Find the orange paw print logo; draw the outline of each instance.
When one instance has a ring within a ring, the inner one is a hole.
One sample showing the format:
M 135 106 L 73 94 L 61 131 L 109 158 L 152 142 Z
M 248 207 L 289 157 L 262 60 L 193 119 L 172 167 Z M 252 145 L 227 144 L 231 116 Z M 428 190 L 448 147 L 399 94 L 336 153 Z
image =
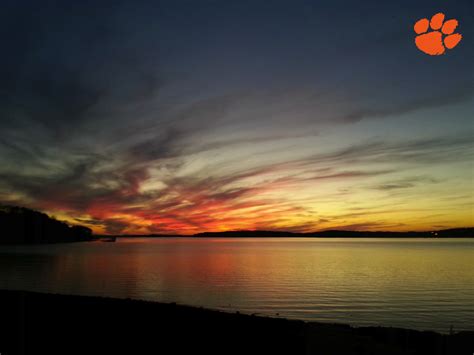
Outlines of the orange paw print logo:
M 455 47 L 462 40 L 462 35 L 458 33 L 453 33 L 458 25 L 458 21 L 455 19 L 451 19 L 445 22 L 444 23 L 445 15 L 442 13 L 436 13 L 431 19 L 431 21 L 425 18 L 419 20 L 415 23 L 414 30 L 418 35 L 415 39 L 416 46 L 423 52 L 429 55 L 440 55 L 445 53 L 446 48 L 451 49 Z M 427 32 L 430 26 L 431 31 Z

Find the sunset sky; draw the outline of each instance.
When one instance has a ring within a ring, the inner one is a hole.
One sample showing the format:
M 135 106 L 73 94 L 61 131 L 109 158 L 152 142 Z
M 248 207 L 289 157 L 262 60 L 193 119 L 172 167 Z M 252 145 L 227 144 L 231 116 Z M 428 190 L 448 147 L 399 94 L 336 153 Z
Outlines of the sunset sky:
M 312 231 L 331 229 L 370 230 L 427 230 L 474 225 L 474 45 L 474 1 L 313 1 L 217 1 L 199 0 L 147 1 L 48 1 L 2 0 L 0 15 L 0 202 L 37 209 L 71 222 L 89 226 L 97 233 L 181 233 L 249 229 Z M 441 12 L 459 21 L 460 44 L 439 57 L 420 53 L 414 43 L 414 22 Z

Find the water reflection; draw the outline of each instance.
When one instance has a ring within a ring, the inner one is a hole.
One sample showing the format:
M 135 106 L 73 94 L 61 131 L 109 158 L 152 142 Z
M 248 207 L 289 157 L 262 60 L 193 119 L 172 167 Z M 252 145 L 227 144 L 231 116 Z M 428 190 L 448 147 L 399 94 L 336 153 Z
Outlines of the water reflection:
M 348 322 L 359 325 L 376 324 L 447 331 L 452 324 L 456 329 L 474 329 L 474 244 L 472 240 L 421 240 L 279 239 L 188 239 L 171 238 L 150 240 L 121 240 L 116 243 L 92 243 L 30 247 L 0 247 L 0 287 L 67 293 L 125 297 L 191 304 L 209 307 L 244 311 L 250 313 L 279 314 L 286 317 L 335 322 Z

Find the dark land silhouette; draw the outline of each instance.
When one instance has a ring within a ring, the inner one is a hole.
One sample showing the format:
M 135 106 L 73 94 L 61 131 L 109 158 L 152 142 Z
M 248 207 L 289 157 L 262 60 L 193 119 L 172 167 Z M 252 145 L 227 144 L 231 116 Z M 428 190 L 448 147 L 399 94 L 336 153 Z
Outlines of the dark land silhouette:
M 404 232 L 382 231 L 359 231 L 337 230 L 330 230 L 317 232 L 303 233 L 279 231 L 261 231 L 257 230 L 253 231 L 246 230 L 236 231 L 214 232 L 207 232 L 190 235 L 187 237 L 208 238 L 277 238 L 281 237 L 310 238 L 470 238 L 474 237 L 474 228 L 459 228 L 455 229 L 448 229 L 433 231 L 416 231 Z M 115 237 L 148 237 L 152 238 L 179 237 L 183 235 L 157 234 L 150 234 L 148 235 L 115 235 Z
M 336 354 L 352 355 L 359 354 L 429 354 L 433 355 L 472 354 L 474 350 L 474 332 L 463 332 L 444 335 L 429 331 L 419 331 L 396 328 L 372 327 L 351 327 L 347 325 L 318 323 L 222 312 L 187 306 L 123 299 L 45 294 L 21 291 L 0 291 L 0 352 L 7 355 L 26 354 L 219 354 L 323 354 L 327 355 Z
M 73 242 L 99 240 L 113 242 L 118 237 L 126 237 L 130 238 L 137 237 L 162 238 L 169 237 L 182 237 L 185 235 L 173 234 L 121 235 L 93 235 L 92 230 L 87 227 L 79 225 L 70 226 L 66 223 L 50 217 L 44 213 L 27 208 L 15 206 L 0 206 L 0 244 L 39 244 Z M 276 238 L 280 237 L 329 238 L 469 238 L 474 237 L 474 228 L 459 228 L 434 231 L 408 232 L 374 231 L 364 231 L 330 230 L 317 232 L 303 233 L 280 231 L 261 231 L 257 230 L 251 231 L 247 230 L 219 232 L 208 232 L 186 235 L 187 237 L 206 238 Z
M 298 233 L 274 231 L 240 231 L 218 232 L 215 233 L 211 232 L 195 234 L 194 237 L 297 237 L 346 238 L 453 238 L 474 237 L 474 228 L 460 228 L 458 229 L 450 229 L 434 231 L 408 232 L 374 231 L 359 231 L 337 230 L 330 230 L 317 232 L 303 233 Z
M 92 230 L 84 226 L 77 225 L 71 226 L 64 222 L 54 219 L 43 213 L 22 207 L 10 206 L 0 206 L 0 244 L 38 244 L 57 243 L 87 241 L 93 240 Z

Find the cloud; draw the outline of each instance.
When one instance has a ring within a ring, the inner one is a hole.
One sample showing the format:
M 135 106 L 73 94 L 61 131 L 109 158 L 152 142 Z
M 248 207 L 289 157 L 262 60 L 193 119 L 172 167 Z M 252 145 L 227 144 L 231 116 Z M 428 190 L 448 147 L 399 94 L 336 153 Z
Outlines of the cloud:
M 391 228 L 403 226 L 405 224 L 400 224 L 400 223 L 388 225 L 387 223 L 381 222 L 363 222 L 365 223 L 343 224 L 340 225 L 336 228 L 340 230 L 357 231 L 364 231 L 379 230 L 383 230 L 383 228 Z M 330 230 L 334 228 L 327 228 L 329 229 L 324 229 L 326 230 Z
M 361 181 L 373 191 L 398 191 L 429 183 L 431 178 L 393 178 L 394 174 L 414 168 L 445 166 L 470 161 L 473 157 L 472 138 L 467 130 L 463 135 L 433 130 L 431 139 L 415 138 L 408 127 L 405 139 L 378 140 L 369 131 L 355 144 L 345 143 L 344 134 L 336 135 L 340 127 L 355 127 L 359 121 L 393 119 L 402 114 L 467 102 L 473 95 L 473 83 L 466 79 L 449 81 L 450 72 L 439 73 L 437 86 L 426 82 L 423 87 L 409 87 L 394 74 L 380 79 L 372 71 L 361 80 L 351 72 L 361 69 L 339 64 L 326 66 L 311 62 L 310 67 L 301 68 L 308 78 L 295 84 L 275 78 L 277 60 L 260 69 L 272 80 L 254 81 L 257 74 L 238 61 L 233 64 L 234 74 L 220 68 L 222 57 L 210 58 L 208 40 L 194 44 L 198 59 L 189 53 L 190 43 L 176 40 L 187 36 L 181 33 L 167 40 L 160 33 L 176 33 L 175 29 L 154 19 L 153 6 L 142 3 L 133 6 L 140 21 L 130 21 L 125 3 L 118 2 L 111 6 L 87 1 L 79 6 L 54 1 L 40 5 L 32 2 L 26 7 L 11 4 L 0 16 L 4 47 L 0 61 L 0 200 L 15 201 L 41 209 L 66 211 L 90 225 L 101 226 L 105 232 L 119 233 L 134 228 L 141 231 L 202 230 L 220 227 L 257 226 L 299 228 L 314 228 L 314 222 L 289 221 L 289 214 L 307 212 L 310 208 L 294 196 L 298 190 L 308 186 L 333 186 L 326 199 L 347 198 Z M 339 144 L 323 146 L 329 130 Z M 363 67 L 370 66 L 374 59 L 361 56 Z M 216 63 L 219 68 L 208 68 L 200 61 Z M 407 79 L 409 71 L 406 64 L 400 75 Z M 300 68 L 288 66 L 289 74 L 296 74 Z M 241 213 L 249 211 L 247 221 L 241 221 Z M 223 76 L 206 76 L 214 69 Z
M 117 160 L 98 155 L 77 158 L 50 171 L 42 176 L 27 172 L 1 173 L 0 178 L 4 189 L 16 191 L 30 198 L 32 205 L 42 209 L 63 210 L 90 216 L 83 222 L 93 226 L 102 226 L 107 233 L 120 233 L 127 229 L 154 232 L 169 232 L 174 228 L 192 232 L 211 229 L 223 224 L 236 225 L 242 217 L 238 212 L 254 215 L 246 222 L 261 225 L 261 220 L 278 225 L 283 223 L 293 214 L 306 211 L 304 207 L 290 203 L 284 197 L 271 197 L 272 193 L 283 191 L 289 192 L 316 181 L 338 181 L 363 180 L 393 174 L 394 169 L 376 169 L 366 166 L 364 170 L 348 169 L 369 163 L 376 167 L 381 162 L 389 161 L 404 165 L 415 161 L 419 164 L 438 164 L 441 158 L 452 161 L 460 158 L 459 154 L 472 154 L 472 144 L 466 136 L 399 142 L 367 142 L 329 152 L 312 155 L 305 158 L 289 160 L 281 163 L 260 164 L 257 168 L 246 169 L 243 165 L 239 171 L 221 175 L 212 174 L 212 163 L 205 167 L 201 175 L 178 176 L 181 165 L 167 165 L 168 174 L 162 176 L 162 186 L 157 190 L 141 191 L 140 187 L 151 179 L 150 168 L 156 164 L 156 160 L 147 161 Z M 412 187 L 416 184 L 437 183 L 436 179 L 424 176 L 414 176 L 372 185 L 371 189 L 387 191 Z M 301 227 L 288 225 L 289 229 L 296 230 Z M 348 218 L 356 215 L 340 214 Z M 124 216 L 119 218 L 111 217 L 117 215 Z M 316 223 L 308 223 L 314 227 Z
M 371 187 L 373 189 L 383 191 L 387 191 L 405 189 L 409 189 L 421 184 L 422 185 L 439 183 L 440 181 L 439 179 L 435 179 L 430 177 L 416 176 L 414 177 L 409 177 L 392 181 L 382 183 Z
M 466 82 L 459 84 L 448 91 L 440 89 L 433 93 L 420 95 L 418 97 L 406 98 L 401 102 L 388 103 L 385 107 L 374 108 L 374 103 L 370 103 L 370 107 L 364 107 L 356 108 L 351 111 L 346 113 L 341 116 L 342 120 L 346 122 L 357 122 L 364 119 L 383 118 L 389 116 L 395 116 L 426 109 L 438 108 L 464 102 L 472 98 L 474 93 L 474 85 L 471 80 Z

